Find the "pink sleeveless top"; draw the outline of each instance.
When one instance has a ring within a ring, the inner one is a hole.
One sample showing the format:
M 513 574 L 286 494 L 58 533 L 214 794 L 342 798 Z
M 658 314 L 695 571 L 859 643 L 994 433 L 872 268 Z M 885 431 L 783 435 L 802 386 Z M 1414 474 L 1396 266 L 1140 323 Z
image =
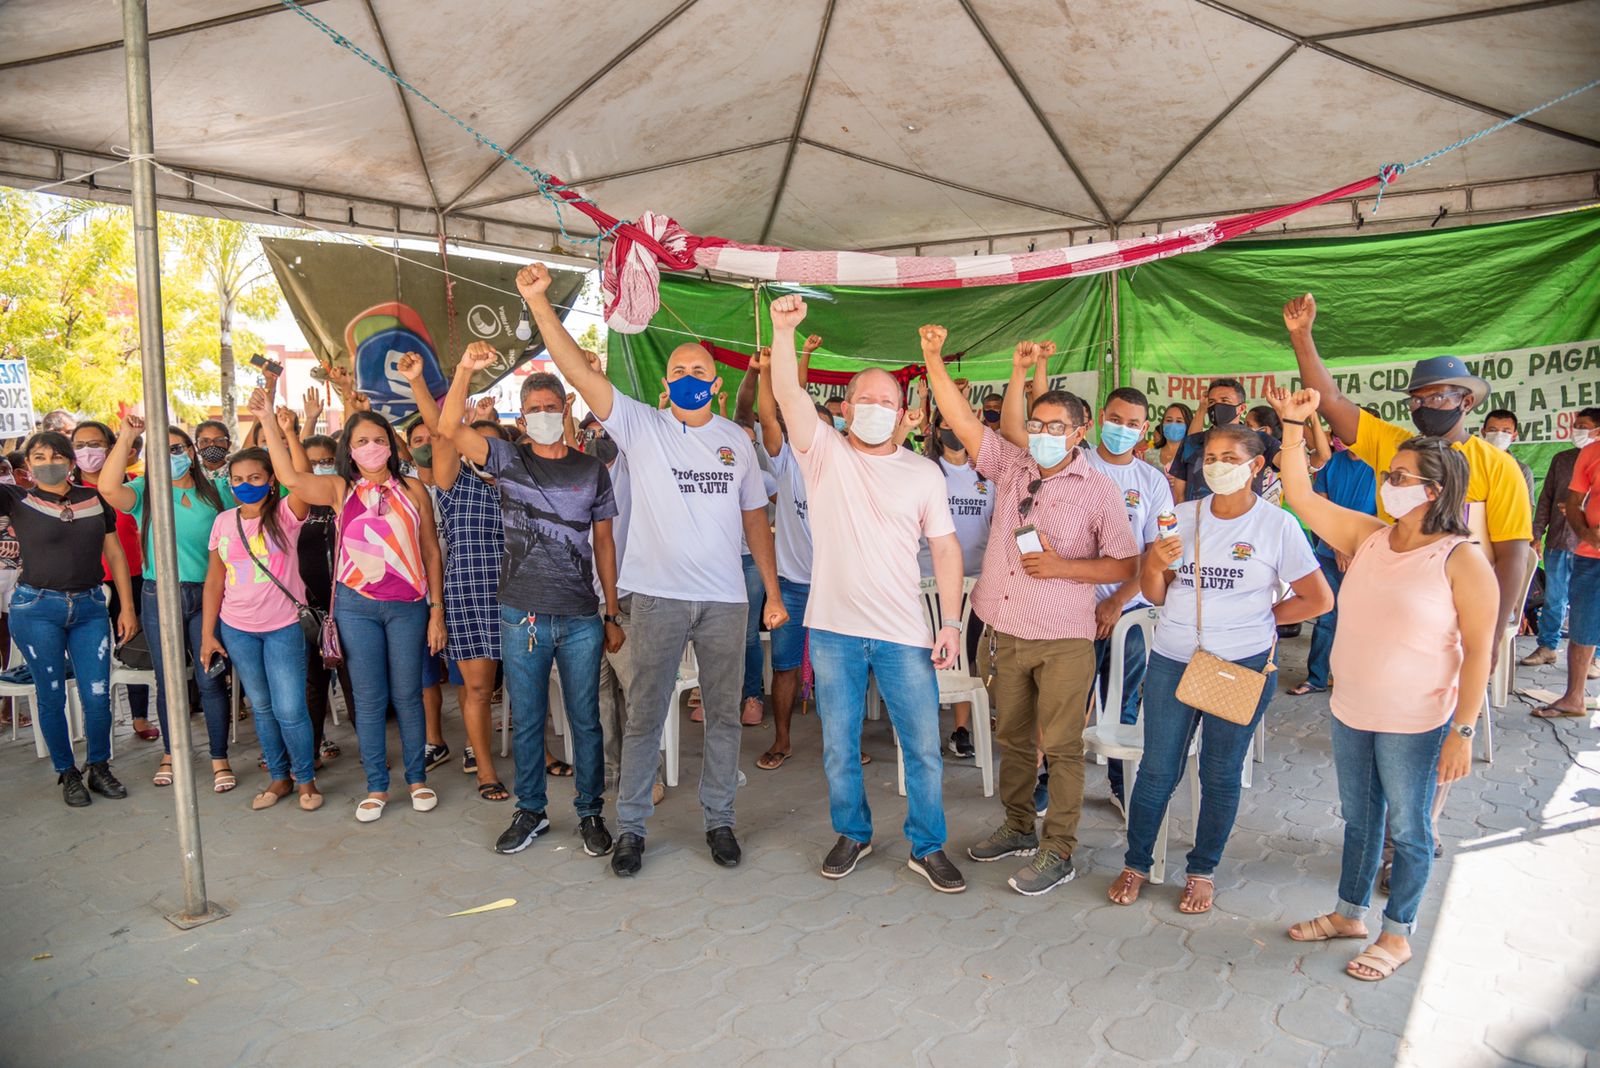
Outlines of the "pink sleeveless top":
M 1338 596 L 1338 618 L 1330 665 L 1336 681 L 1330 698 L 1334 715 L 1347 726 L 1358 730 L 1403 734 L 1419 733 L 1440 727 L 1455 712 L 1463 653 L 1457 613 L 1445 566 L 1451 551 L 1468 539 L 1453 536 L 1401 554 L 1389 546 L 1391 527 L 1375 532 L 1358 548 L 1348 568 Z
M 357 482 L 346 499 L 338 520 L 340 533 L 337 578 L 340 583 L 368 597 L 384 601 L 415 601 L 428 596 L 427 576 L 422 562 L 419 513 L 399 483 L 391 479 L 380 486 L 363 480 Z

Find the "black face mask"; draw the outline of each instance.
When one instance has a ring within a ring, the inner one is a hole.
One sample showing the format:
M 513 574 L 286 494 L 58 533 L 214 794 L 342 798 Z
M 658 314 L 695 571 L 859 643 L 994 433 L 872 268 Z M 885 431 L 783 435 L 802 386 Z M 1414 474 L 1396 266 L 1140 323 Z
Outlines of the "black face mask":
M 962 451 L 964 448 L 958 435 L 947 429 L 941 429 L 939 435 L 941 443 L 946 451 Z
M 1000 411 L 987 409 L 982 412 L 982 418 L 987 424 L 995 425 L 999 423 L 1001 419 L 1001 415 Z
M 608 437 L 597 437 L 591 442 L 588 453 L 603 463 L 609 465 L 616 460 L 619 450 L 616 442 Z
M 228 454 L 227 446 L 217 445 L 208 445 L 197 450 L 203 461 L 209 465 L 215 466 L 225 460 Z
M 1422 435 L 1442 437 L 1450 433 L 1466 414 L 1463 408 L 1441 409 L 1419 407 L 1412 412 L 1413 423 Z
M 1212 405 L 1209 410 L 1211 425 L 1216 426 L 1231 424 L 1237 419 L 1241 406 L 1230 404 L 1218 403 Z

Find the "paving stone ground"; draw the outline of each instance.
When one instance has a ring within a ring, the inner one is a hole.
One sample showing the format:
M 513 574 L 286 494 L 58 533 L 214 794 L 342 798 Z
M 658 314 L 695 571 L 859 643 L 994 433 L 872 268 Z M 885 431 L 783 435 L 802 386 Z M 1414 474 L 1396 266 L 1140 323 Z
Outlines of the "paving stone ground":
M 695 790 L 699 733 L 685 724 L 684 779 L 654 818 L 643 874 L 626 882 L 580 851 L 567 779 L 551 783 L 553 832 L 513 858 L 490 851 L 511 809 L 481 802 L 454 765 L 433 773 L 442 804 L 427 815 L 398 803 L 374 826 L 352 819 L 362 780 L 350 725 L 333 729 L 346 754 L 320 778 L 330 802 L 321 812 L 249 811 L 257 750 L 247 725 L 234 752 L 241 789 L 200 799 L 209 894 L 232 912 L 225 920 L 183 933 L 162 918 L 181 903 L 171 794 L 149 786 L 159 747 L 120 735 L 116 765 L 132 797 L 69 811 L 27 738 L 0 746 L 0 803 L 8 828 L 0 872 L 0 1064 L 327 1065 L 558 1064 L 1061 1066 L 1080 1065 L 1600 1065 L 1600 730 L 1587 721 L 1536 722 L 1518 700 L 1496 715 L 1496 758 L 1455 789 L 1441 826 L 1447 845 L 1424 906 L 1416 959 L 1383 984 L 1361 984 L 1342 974 L 1353 943 L 1293 944 L 1283 928 L 1333 906 L 1341 840 L 1325 698 L 1278 696 L 1268 714 L 1269 742 L 1219 873 L 1215 912 L 1180 916 L 1170 880 L 1127 909 L 1105 901 L 1125 843 L 1100 770 L 1091 769 L 1076 881 L 1040 899 L 1023 898 L 1004 886 L 1011 865 L 964 862 L 969 891 L 939 896 L 907 868 L 888 723 L 869 723 L 867 781 L 877 823 L 876 853 L 839 884 L 816 875 L 831 840 L 815 715 L 798 720 L 795 758 L 775 774 L 755 769 L 770 728 L 746 730 L 739 812 L 746 861 L 734 872 L 715 868 L 705 851 Z M 974 767 L 948 764 L 944 778 L 953 854 L 999 821 Z M 1282 686 L 1300 679 L 1305 640 L 1287 643 Z M 1187 848 L 1187 798 L 1180 790 L 1174 860 Z M 1520 672 L 1519 682 L 1555 687 L 1560 666 Z M 507 897 L 517 906 L 469 918 L 447 914 Z M 463 740 L 452 710 L 446 724 L 456 751 Z

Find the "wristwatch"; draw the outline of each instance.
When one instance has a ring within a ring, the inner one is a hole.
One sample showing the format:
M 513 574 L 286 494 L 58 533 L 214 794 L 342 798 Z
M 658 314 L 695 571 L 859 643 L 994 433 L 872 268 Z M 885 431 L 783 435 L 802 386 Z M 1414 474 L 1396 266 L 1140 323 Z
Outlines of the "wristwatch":
M 1460 724 L 1453 726 L 1452 730 L 1465 738 L 1470 739 L 1475 735 L 1475 726 L 1472 724 Z
M 610 624 L 621 625 L 621 618 L 620 614 L 602 614 L 603 623 Z
M 960 631 L 961 629 L 961 624 L 959 620 L 943 619 L 941 621 L 941 629 L 950 628 Z

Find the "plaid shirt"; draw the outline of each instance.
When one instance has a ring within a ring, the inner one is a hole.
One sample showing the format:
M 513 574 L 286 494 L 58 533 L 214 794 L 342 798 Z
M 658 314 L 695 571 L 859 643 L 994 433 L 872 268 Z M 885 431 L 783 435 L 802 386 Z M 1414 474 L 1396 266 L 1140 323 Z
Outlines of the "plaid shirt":
M 1076 455 L 1064 469 L 1040 482 L 1026 520 L 1019 515 L 1030 484 L 1041 477 L 1039 467 L 1026 449 L 1021 449 L 986 427 L 976 468 L 995 485 L 994 529 L 988 541 L 982 573 L 972 594 L 976 613 L 1003 634 L 1028 640 L 1095 639 L 1095 583 L 1061 579 L 1036 579 L 1026 574 L 1013 530 L 1024 522 L 1035 525 L 1059 557 L 1078 560 L 1137 557 L 1139 550 L 1128 520 L 1121 491 L 1107 476 L 1093 469 L 1082 455 Z

